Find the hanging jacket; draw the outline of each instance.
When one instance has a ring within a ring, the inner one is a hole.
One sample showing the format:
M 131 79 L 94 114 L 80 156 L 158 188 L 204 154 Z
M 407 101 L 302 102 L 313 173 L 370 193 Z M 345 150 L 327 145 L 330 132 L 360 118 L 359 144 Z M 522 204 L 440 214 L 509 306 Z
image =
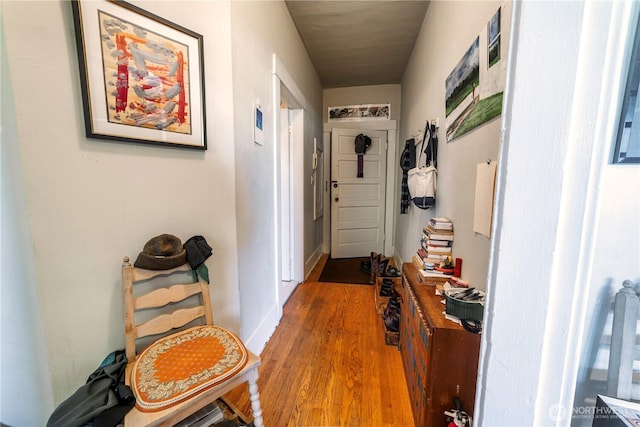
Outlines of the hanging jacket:
M 416 161 L 415 144 L 415 140 L 412 138 L 406 141 L 404 149 L 400 157 L 400 166 L 403 172 L 401 187 L 401 195 L 400 199 L 401 203 L 400 210 L 400 214 L 406 214 L 410 205 L 410 196 L 408 184 L 408 172 L 411 168 L 415 167 Z

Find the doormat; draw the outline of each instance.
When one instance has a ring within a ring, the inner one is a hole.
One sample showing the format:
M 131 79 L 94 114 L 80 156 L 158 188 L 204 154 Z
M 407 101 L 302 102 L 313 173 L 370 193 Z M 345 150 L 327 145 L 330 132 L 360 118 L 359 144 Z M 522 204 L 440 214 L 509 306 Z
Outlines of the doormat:
M 328 259 L 318 280 L 320 282 L 348 283 L 351 284 L 370 284 L 370 274 L 364 272 L 360 269 L 361 265 L 361 262 L 370 262 L 370 257 L 361 257 L 357 258 Z

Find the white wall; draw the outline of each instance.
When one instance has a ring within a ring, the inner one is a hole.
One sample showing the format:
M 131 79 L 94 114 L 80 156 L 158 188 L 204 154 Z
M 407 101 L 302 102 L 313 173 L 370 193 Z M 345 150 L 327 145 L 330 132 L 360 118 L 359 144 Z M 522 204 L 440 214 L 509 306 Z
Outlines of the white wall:
M 477 164 L 489 160 L 497 160 L 501 136 L 501 120 L 497 118 L 480 126 L 471 132 L 449 143 L 445 139 L 445 80 L 477 36 L 486 37 L 487 23 L 502 5 L 502 50 L 500 63 L 494 66 L 500 68 L 506 63 L 510 20 L 510 3 L 497 1 L 467 1 L 445 2 L 439 1 L 430 3 L 417 41 L 402 82 L 402 115 L 398 148 L 398 157 L 404 148 L 406 140 L 417 134 L 419 129 L 424 129 L 427 120 L 439 119 L 440 127 L 438 134 L 438 172 L 436 209 L 422 210 L 412 205 L 407 214 L 400 214 L 399 201 L 396 205 L 396 256 L 405 262 L 409 261 L 419 247 L 422 230 L 431 217 L 439 216 L 448 217 L 453 221 L 455 237 L 452 255 L 463 259 L 462 277 L 478 288 L 486 289 L 490 243 L 490 239 L 473 231 L 473 213 L 476 171 Z M 486 63 L 485 52 L 481 47 L 480 67 Z M 402 175 L 400 170 L 396 179 L 399 184 Z
M 0 288 L 0 423 L 12 426 L 43 426 L 53 406 L 53 399 L 42 318 L 40 311 L 40 300 L 33 264 L 34 256 L 27 219 L 22 180 L 22 171 L 15 119 L 15 110 L 3 36 L 0 40 L 1 97 L 0 134 L 1 159 L 0 174 L 1 189 L 0 238 L 1 265 Z
M 109 352 L 124 346 L 120 267 L 124 254 L 134 258 L 150 237 L 165 232 L 172 233 L 184 240 L 196 234 L 203 235 L 213 248 L 214 255 L 206 261 L 212 278 L 212 296 L 215 322 L 236 332 L 240 330 L 238 275 L 239 256 L 236 227 L 234 128 L 231 59 L 230 7 L 229 2 L 133 2 L 147 10 L 204 35 L 204 49 L 208 150 L 203 152 L 150 146 L 139 146 L 92 140 L 85 138 L 79 75 L 70 2 L 63 1 L 37 1 L 33 2 L 2 2 L 2 15 L 7 56 L 14 92 L 17 139 L 21 153 L 25 202 L 35 260 L 35 278 L 41 302 L 54 402 L 59 403 L 79 387 Z
M 297 101 L 305 102 L 304 191 L 304 260 L 313 254 L 321 244 L 321 221 L 313 222 L 313 190 L 310 180 L 313 137 L 321 138 L 321 85 L 283 1 L 236 1 L 231 3 L 233 54 L 233 90 L 236 142 L 235 151 L 239 262 L 239 274 L 242 316 L 242 329 L 254 349 L 259 351 L 275 328 L 277 308 L 275 281 L 280 268 L 274 248 L 277 237 L 274 233 L 275 216 L 276 169 L 274 159 L 277 145 L 274 140 L 272 71 L 274 52 L 284 65 L 305 98 Z M 259 101 L 263 107 L 264 146 L 253 143 L 253 106 Z

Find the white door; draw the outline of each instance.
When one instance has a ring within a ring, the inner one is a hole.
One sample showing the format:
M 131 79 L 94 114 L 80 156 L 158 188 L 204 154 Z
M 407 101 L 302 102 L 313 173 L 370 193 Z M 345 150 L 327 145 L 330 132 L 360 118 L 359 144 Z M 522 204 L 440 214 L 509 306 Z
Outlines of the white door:
M 386 164 L 387 152 L 387 132 L 356 129 L 337 129 L 333 128 L 331 137 L 331 258 L 368 257 L 372 251 L 382 253 L 384 245 Z M 363 178 L 357 177 L 357 155 L 355 151 L 355 137 L 362 132 L 371 138 L 372 144 L 364 156 Z

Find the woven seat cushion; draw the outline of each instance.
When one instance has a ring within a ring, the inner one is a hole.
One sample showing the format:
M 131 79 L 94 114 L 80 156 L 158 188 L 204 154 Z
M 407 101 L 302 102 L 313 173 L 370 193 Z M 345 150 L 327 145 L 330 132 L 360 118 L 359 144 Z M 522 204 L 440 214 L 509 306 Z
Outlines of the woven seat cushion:
M 136 405 L 139 410 L 147 412 L 161 410 L 191 397 L 233 376 L 245 366 L 248 356 L 245 346 L 234 334 L 220 327 L 207 325 L 194 327 L 160 339 L 147 348 L 139 355 L 134 363 L 131 374 L 131 387 L 136 398 Z

